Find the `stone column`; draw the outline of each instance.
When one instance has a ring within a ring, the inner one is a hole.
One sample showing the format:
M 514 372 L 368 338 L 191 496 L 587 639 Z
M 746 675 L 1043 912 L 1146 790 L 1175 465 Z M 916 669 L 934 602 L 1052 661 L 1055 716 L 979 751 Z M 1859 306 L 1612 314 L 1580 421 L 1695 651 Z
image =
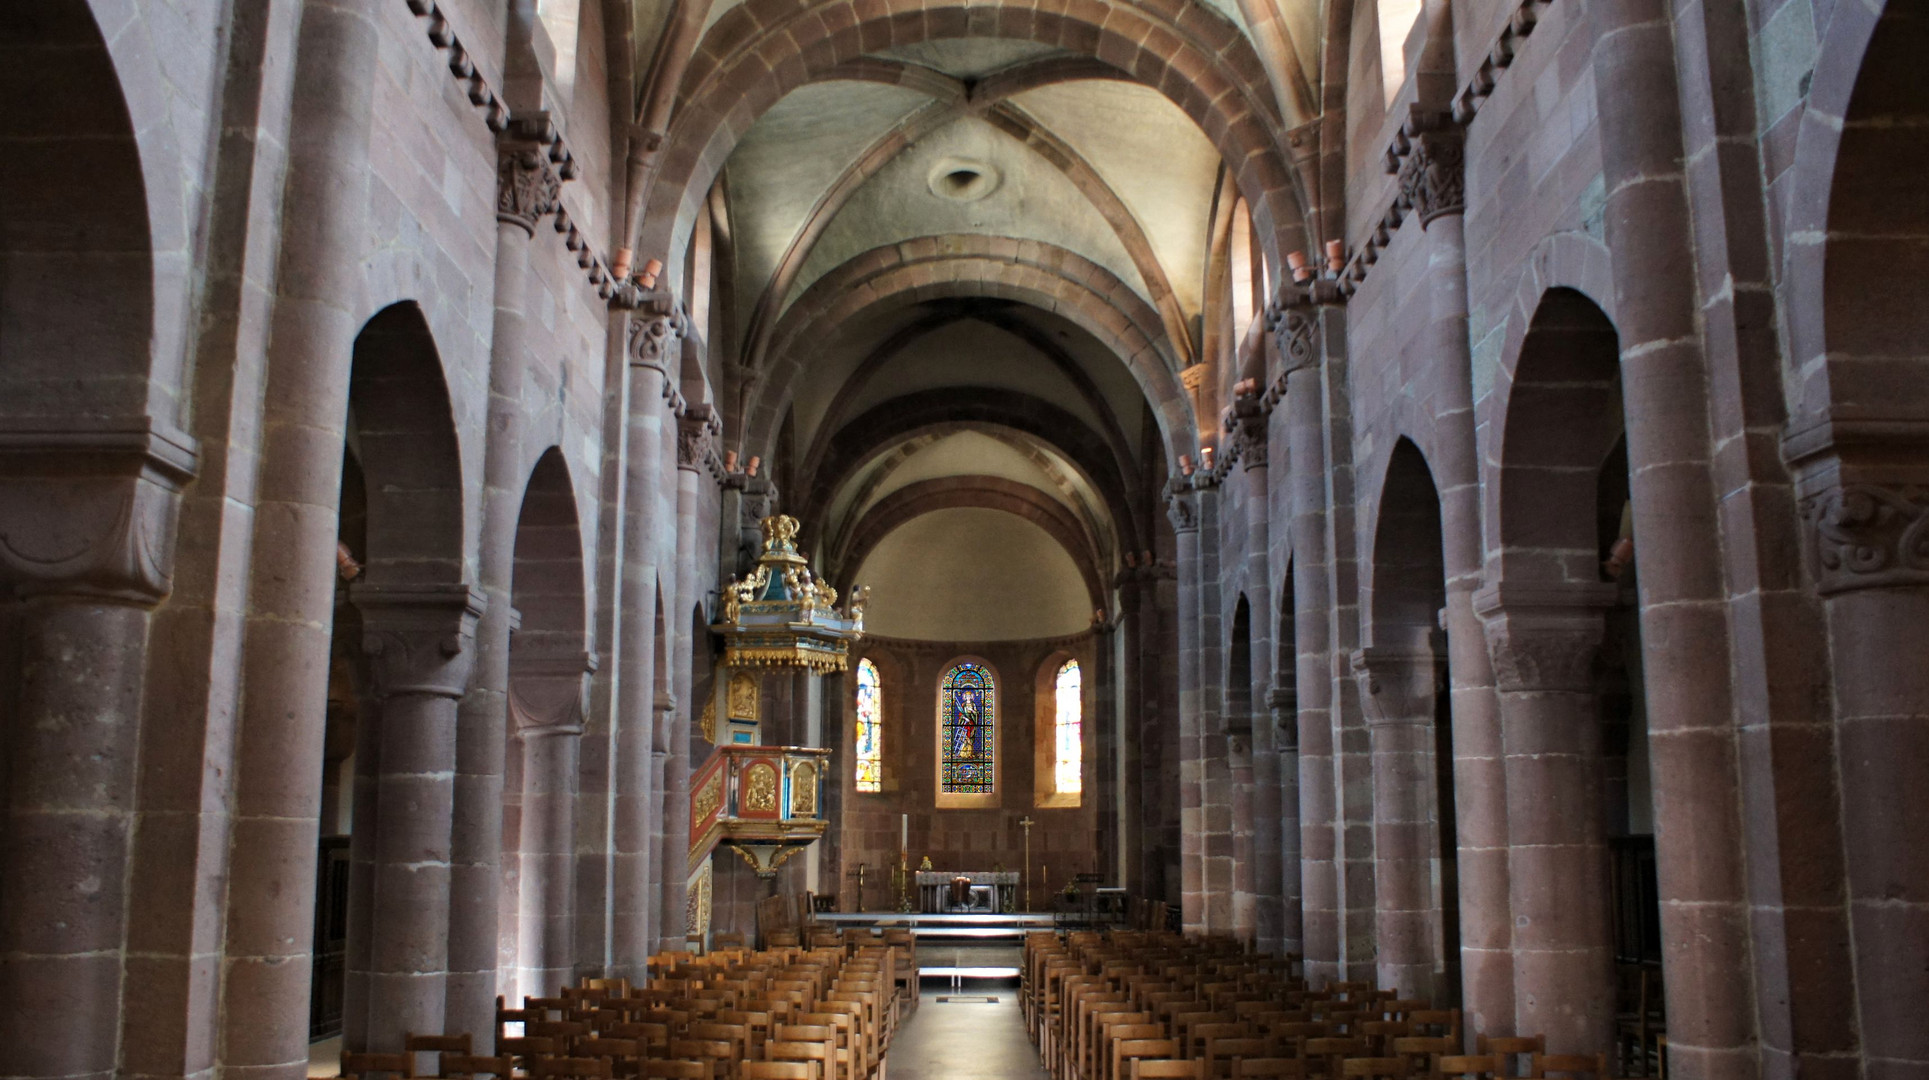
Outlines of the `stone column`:
M 451 894 L 451 852 L 457 705 L 467 688 L 475 656 L 475 631 L 483 597 L 468 585 L 418 586 L 369 584 L 351 588 L 351 597 L 363 616 L 363 652 L 369 656 L 377 711 L 379 762 L 375 771 L 377 830 L 372 878 L 374 907 L 368 924 L 349 926 L 350 937 L 365 936 L 369 943 L 366 1045 L 355 1049 L 399 1052 L 406 1032 L 429 1032 L 445 1023 Z
M 1267 694 L 1268 719 L 1274 728 L 1281 813 L 1279 832 L 1279 857 L 1281 872 L 1281 895 L 1280 950 L 1282 954 L 1304 957 L 1305 947 L 1304 936 L 1300 809 L 1300 773 L 1297 693 L 1293 690 L 1275 686 Z
M 1277 953 L 1282 949 L 1283 900 L 1281 771 L 1277 731 L 1268 702 L 1261 700 L 1273 681 L 1274 627 L 1272 591 L 1269 586 L 1270 522 L 1269 447 L 1267 417 L 1256 395 L 1247 394 L 1234 400 L 1235 444 L 1245 486 L 1246 593 L 1250 614 L 1250 682 L 1247 690 L 1251 714 L 1243 720 L 1251 727 L 1251 854 L 1254 889 L 1256 945 L 1262 952 Z
M 1196 495 L 1185 478 L 1176 478 L 1168 496 L 1168 515 L 1176 534 L 1178 582 L 1177 615 L 1179 679 L 1179 742 L 1178 769 L 1181 926 L 1185 933 L 1202 933 L 1208 928 L 1204 876 L 1206 820 L 1203 796 L 1204 766 L 1200 711 L 1200 687 L 1198 584 L 1200 569 L 1199 512 Z
M 1333 601 L 1329 547 L 1327 541 L 1326 467 L 1319 316 L 1310 293 L 1283 287 L 1282 302 L 1268 313 L 1282 362 L 1290 444 L 1295 625 L 1303 949 L 1306 977 L 1317 985 L 1339 977 L 1341 964 L 1336 795 L 1335 782 L 1330 617 Z
M 611 897 L 611 975 L 639 980 L 647 976 L 646 963 L 654 943 L 652 909 L 657 900 L 649 839 L 661 825 L 653 780 L 656 630 L 658 490 L 662 482 L 661 452 L 663 427 L 670 413 L 664 402 L 675 392 L 669 373 L 684 326 L 671 296 L 660 292 L 635 297 L 628 342 L 630 380 L 627 416 L 620 602 L 620 648 L 614 744 Z
M 306 1070 L 318 811 L 343 443 L 368 213 L 369 141 L 378 52 L 377 0 L 314 0 L 303 7 L 294 75 L 294 108 L 282 205 L 299 209 L 284 216 L 265 384 L 246 623 L 240 660 L 243 686 L 235 754 L 220 1021 L 215 1057 L 233 1080 L 303 1077 Z
M 1145 827 L 1147 790 L 1140 777 L 1143 740 L 1141 736 L 1144 669 L 1140 659 L 1144 619 L 1135 556 L 1128 556 L 1127 568 L 1116 579 L 1119 608 L 1118 636 L 1121 659 L 1116 675 L 1120 682 L 1117 747 L 1118 751 L 1118 820 L 1121 861 L 1119 884 L 1134 896 L 1147 896 L 1146 854 L 1150 846 Z
M 1375 644 L 1353 654 L 1352 667 L 1358 677 L 1371 740 L 1375 866 L 1377 985 L 1398 990 L 1400 997 L 1432 1000 L 1437 996 L 1434 924 L 1437 913 L 1433 888 L 1437 807 L 1433 728 L 1442 666 L 1435 634 L 1423 627 L 1374 627 Z
M 488 432 L 485 446 L 478 582 L 487 604 L 478 625 L 474 685 L 462 702 L 457 736 L 454 825 L 451 841 L 448 1008 L 443 1031 L 473 1033 L 479 1054 L 492 1054 L 499 940 L 503 762 L 505 749 L 510 637 L 514 617 L 510 594 L 516 536 L 525 487 L 522 390 L 528 363 L 523 314 L 529 246 L 537 220 L 554 209 L 561 182 L 536 141 L 547 127 L 546 119 L 515 122 L 498 147 L 497 241 L 490 368 Z
M 517 656 L 512 659 L 509 705 L 521 754 L 520 876 L 516 927 L 522 993 L 548 995 L 573 982 L 575 965 L 575 790 L 589 679 L 594 666 L 593 655 Z
M 1697 234 L 1686 185 L 1674 37 L 1670 13 L 1641 0 L 1603 0 L 1588 11 L 1595 30 L 1593 66 L 1606 199 L 1603 225 L 1612 263 L 1641 607 L 1642 673 L 1647 697 L 1671 1068 L 1684 1077 L 1752 1075 L 1759 1066 L 1741 800 L 1712 794 L 1740 791 L 1728 597 L 1722 563 L 1723 512 L 1714 473 L 1705 328 L 1688 241 Z M 1726 538 L 1731 549 L 1757 542 L 1752 531 Z M 1836 671 L 1838 688 L 1854 675 Z
M 1437 441 L 1432 467 L 1440 499 L 1446 598 L 1447 664 L 1452 707 L 1455 805 L 1439 811 L 1455 814 L 1459 887 L 1462 998 L 1472 1031 L 1506 1030 L 1514 1014 L 1506 852 L 1505 771 L 1491 657 L 1471 598 L 1482 582 L 1484 555 L 1480 501 L 1479 454 L 1473 398 L 1464 217 L 1464 131 L 1445 114 L 1416 111 L 1404 126 L 1410 145 L 1398 168 L 1400 188 L 1422 225 L 1428 260 L 1429 318 L 1424 338 L 1435 376 L 1433 411 Z
M 691 755 L 692 711 L 700 708 L 693 691 L 693 653 L 698 644 L 694 639 L 689 613 L 698 597 L 699 571 L 697 528 L 702 485 L 706 477 L 719 479 L 722 471 L 714 445 L 722 426 L 712 405 L 691 404 L 678 421 L 677 480 L 677 603 L 668 629 L 677 645 L 674 651 L 675 695 L 691 712 L 671 717 L 664 833 L 672 839 L 665 857 L 663 935 L 667 948 L 683 949 L 688 933 L 687 892 L 688 881 L 689 783 L 694 764 Z
M 1830 639 L 1848 898 L 1860 1035 L 1872 1074 L 1879 1059 L 1888 1075 L 1918 1074 L 1929 1057 L 1929 1033 L 1917 1012 L 1901 1003 L 1929 1000 L 1929 870 L 1921 826 L 1929 809 L 1929 666 L 1919 661 L 1929 616 L 1929 565 L 1919 541 L 1929 519 L 1929 470 L 1899 456 L 1886 461 L 1831 460 L 1804 477 L 1802 510 L 1816 582 L 1824 601 Z
M 1614 586 L 1597 583 L 1514 585 L 1504 582 L 1477 592 L 1473 605 L 1485 624 L 1496 676 L 1504 743 L 1510 847 L 1509 903 L 1514 921 L 1512 945 L 1516 1005 L 1515 1032 L 1546 1034 L 1550 1053 L 1592 1053 L 1611 1045 L 1615 991 L 1605 839 L 1600 806 L 1600 741 L 1595 664 L 1604 630 L 1602 612 L 1613 603 Z
M 0 545 L 0 585 L 22 600 L 5 617 L 15 656 L 0 659 L 0 727 L 0 954 L 0 1074 L 23 1077 L 110 1077 L 119 1065 L 125 932 L 131 906 L 143 901 L 125 892 L 134 833 L 143 687 L 152 609 L 170 593 L 175 527 L 181 487 L 194 473 L 193 442 L 134 421 L 127 430 L 87 432 L 85 421 L 63 421 L 59 431 L 0 433 L 0 516 L 7 541 Z M 313 759 L 319 782 L 320 731 Z

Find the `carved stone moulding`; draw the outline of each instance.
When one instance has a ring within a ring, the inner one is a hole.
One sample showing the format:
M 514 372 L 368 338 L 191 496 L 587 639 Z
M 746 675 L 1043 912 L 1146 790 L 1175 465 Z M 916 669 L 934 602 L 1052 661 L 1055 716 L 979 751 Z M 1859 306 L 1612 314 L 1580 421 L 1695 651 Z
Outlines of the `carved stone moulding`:
M 474 640 L 476 624 L 487 604 L 481 591 L 466 583 L 412 585 L 369 583 L 351 587 L 350 597 L 363 616 L 363 650 L 368 656 L 376 692 L 383 697 L 411 694 L 458 698 L 466 692 L 475 655 Z
M 1497 689 L 1503 692 L 1591 692 L 1595 686 L 1595 669 L 1604 632 L 1603 613 L 1617 601 L 1618 585 L 1596 582 L 1503 582 L 1478 590 L 1473 597 L 1474 610 L 1483 622 L 1495 671 Z
M 509 706 L 516 733 L 524 738 L 555 734 L 581 734 L 588 707 L 589 680 L 598 665 L 595 654 L 579 650 L 548 655 L 532 655 L 517 652 L 512 645 L 509 686 Z
M 1829 418 L 1794 428 L 1783 437 L 1783 453 L 1796 473 L 1798 507 L 1807 558 L 1819 592 L 1826 595 L 1871 588 L 1917 588 L 1929 586 L 1929 452 L 1929 423 L 1910 420 L 1856 420 Z
M 1421 628 L 1392 633 L 1381 631 L 1376 635 L 1384 641 L 1353 652 L 1350 661 L 1360 686 L 1363 709 L 1369 721 L 1375 724 L 1428 724 L 1434 719 L 1436 697 L 1444 684 L 1445 653 L 1444 636 L 1439 631 Z
M 0 583 L 21 597 L 70 596 L 151 605 L 165 598 L 171 588 L 179 493 L 196 472 L 197 448 L 192 438 L 148 418 L 117 420 L 57 419 L 11 419 L 0 433 Z

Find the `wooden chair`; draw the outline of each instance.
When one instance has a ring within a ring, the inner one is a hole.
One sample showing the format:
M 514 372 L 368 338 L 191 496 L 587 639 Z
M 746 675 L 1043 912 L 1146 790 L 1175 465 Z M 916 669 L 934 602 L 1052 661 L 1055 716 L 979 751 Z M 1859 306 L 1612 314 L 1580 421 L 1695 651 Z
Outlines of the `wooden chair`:
M 342 1077 L 364 1077 L 374 1074 L 385 1074 L 403 1078 L 414 1077 L 414 1055 L 410 1053 L 368 1053 L 346 1052 L 341 1055 L 340 1073 Z
M 848 1073 L 838 1069 L 838 1041 L 836 1028 L 828 1025 L 787 1024 L 777 1026 L 772 1032 L 772 1041 L 786 1043 L 813 1043 L 824 1047 L 823 1067 L 826 1080 L 855 1080 Z
M 568 1056 L 560 1057 L 536 1058 L 530 1061 L 528 1075 L 533 1080 L 612 1080 L 613 1076 L 609 1059 Z
M 751 1061 L 743 1064 L 743 1080 L 812 1080 L 812 1066 L 808 1063 L 784 1061 Z
M 1515 1071 L 1518 1057 L 1525 1055 L 1529 1057 L 1531 1070 L 1531 1056 L 1545 1053 L 1545 1036 L 1490 1036 L 1482 1034 L 1476 1037 L 1476 1055 L 1495 1055 L 1499 1060 L 1501 1077 L 1516 1078 L 1531 1075 L 1530 1071 Z
M 439 1076 L 445 1080 L 473 1080 L 477 1077 L 487 1075 L 498 1077 L 502 1080 L 510 1080 L 514 1073 L 514 1057 L 507 1055 L 492 1057 L 450 1053 L 441 1054 Z
M 1113 1044 L 1109 1074 L 1117 1080 L 1128 1080 L 1130 1063 L 1142 1059 L 1161 1059 L 1178 1058 L 1179 1044 L 1176 1039 L 1162 1038 L 1146 1039 L 1123 1039 Z
M 1341 1061 L 1350 1058 L 1366 1058 L 1366 1046 L 1358 1039 L 1339 1037 L 1307 1038 L 1302 1044 L 1302 1056 L 1308 1060 L 1308 1074 L 1322 1076 L 1337 1080 L 1342 1076 Z
M 642 1063 L 640 1075 L 645 1080 L 714 1080 L 714 1063 L 709 1060 L 692 1060 L 647 1058 Z
M 672 1038 L 668 1048 L 668 1054 L 671 1058 L 687 1060 L 708 1060 L 712 1063 L 713 1075 L 720 1080 L 734 1075 L 733 1068 L 736 1062 L 733 1044 L 726 1040 L 712 1040 L 678 1039 Z
M 1231 1077 L 1233 1066 L 1242 1060 L 1250 1058 L 1270 1058 L 1277 1053 L 1277 1042 L 1271 1039 L 1247 1035 L 1210 1038 L 1205 1041 L 1203 1058 L 1206 1062 L 1208 1077 Z
M 1407 1058 L 1412 1072 L 1424 1073 L 1432 1070 L 1434 1060 L 1439 1056 L 1459 1054 L 1463 1046 L 1456 1040 L 1448 1037 L 1427 1037 L 1408 1036 L 1393 1039 L 1389 1048 L 1389 1055 Z
M 1302 1080 L 1306 1075 L 1306 1061 L 1302 1058 L 1292 1057 L 1245 1058 L 1233 1063 L 1232 1080 Z
M 1453 1038 L 1458 1044 L 1463 1038 L 1462 1013 L 1460 1009 L 1418 1009 L 1407 1014 L 1407 1022 L 1412 1025 L 1412 1034 L 1416 1036 Z
M 1201 1059 L 1163 1059 L 1139 1058 L 1132 1061 L 1130 1080 L 1205 1080 L 1205 1062 Z
M 765 1046 L 766 1060 L 772 1062 L 804 1063 L 808 1065 L 812 1074 L 812 1080 L 829 1080 L 833 1061 L 833 1055 L 822 1042 L 788 1042 L 774 1039 Z
M 1501 1059 L 1494 1055 L 1444 1055 L 1435 1058 L 1432 1072 L 1437 1080 L 1497 1080 L 1500 1075 Z
M 1396 1057 L 1352 1057 L 1341 1060 L 1338 1076 L 1347 1080 L 1406 1080 L 1410 1072 L 1407 1059 Z
M 1529 1076 L 1537 1079 L 1556 1075 L 1589 1080 L 1610 1080 L 1606 1054 L 1554 1054 L 1534 1053 L 1531 1058 L 1531 1067 Z
M 1100 1080 L 1121 1080 L 1118 1071 L 1118 1057 L 1114 1050 L 1124 1041 L 1163 1040 L 1166 1034 L 1165 1025 L 1148 1022 L 1139 1022 L 1107 1026 L 1100 1044 L 1094 1048 L 1095 1058 L 1095 1069 Z

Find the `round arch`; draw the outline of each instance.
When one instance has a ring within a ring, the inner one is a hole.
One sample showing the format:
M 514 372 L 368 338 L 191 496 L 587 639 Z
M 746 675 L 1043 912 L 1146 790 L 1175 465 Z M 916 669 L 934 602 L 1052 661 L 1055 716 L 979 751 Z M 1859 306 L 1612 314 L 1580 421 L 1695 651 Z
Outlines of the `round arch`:
M 679 253 L 686 243 L 706 194 L 737 143 L 757 119 L 793 88 L 830 76 L 839 66 L 871 52 L 922 42 L 976 36 L 1042 42 L 1097 59 L 1130 79 L 1158 90 L 1189 115 L 1219 150 L 1250 204 L 1276 274 L 1280 251 L 1304 246 L 1302 200 L 1296 197 L 1293 177 L 1280 152 L 1285 143 L 1281 113 L 1270 97 L 1264 66 L 1238 27 L 1206 6 L 1165 0 L 1106 10 L 1101 22 L 1077 16 L 1067 0 L 1046 0 L 1037 8 L 977 6 L 955 0 L 931 8 L 903 0 L 876 3 L 842 0 L 805 8 L 786 0 L 749 0 L 723 16 L 704 38 L 685 75 L 686 88 L 646 196 L 637 251 Z M 681 266 L 680 258 L 665 257 L 666 266 Z
M 888 495 L 864 513 L 832 544 L 832 557 L 825 562 L 829 574 L 860 567 L 884 537 L 910 520 L 940 510 L 961 507 L 999 510 L 1037 525 L 1065 550 L 1079 570 L 1094 610 L 1107 608 L 1107 593 L 1100 578 L 1097 545 L 1074 515 L 1051 497 L 1028 485 L 994 476 L 956 476 L 913 483 Z
M 767 454 L 772 447 L 793 386 L 814 355 L 815 345 L 798 348 L 798 343 L 822 342 L 834 328 L 861 314 L 894 310 L 941 297 L 974 296 L 1000 297 L 1058 313 L 1091 334 L 1126 365 L 1158 420 L 1169 460 L 1197 453 L 1198 433 L 1188 394 L 1177 376 L 1178 353 L 1166 337 L 1157 312 L 1116 276 L 1074 252 L 1037 242 L 968 234 L 929 237 L 873 249 L 853 258 L 818 279 L 784 312 L 770 354 L 778 358 L 754 391 L 745 429 L 747 442 Z
M 1057 448 L 1105 503 L 1118 527 L 1120 537 L 1130 549 L 1151 547 L 1129 497 L 1137 470 L 1113 456 L 1105 441 L 1076 417 L 1041 399 L 1011 391 L 968 388 L 922 391 L 894 398 L 857 416 L 833 437 L 824 454 L 808 463 L 804 474 L 818 479 L 799 499 L 801 521 L 821 522 L 842 482 L 906 439 L 924 433 L 986 428 L 1015 430 Z

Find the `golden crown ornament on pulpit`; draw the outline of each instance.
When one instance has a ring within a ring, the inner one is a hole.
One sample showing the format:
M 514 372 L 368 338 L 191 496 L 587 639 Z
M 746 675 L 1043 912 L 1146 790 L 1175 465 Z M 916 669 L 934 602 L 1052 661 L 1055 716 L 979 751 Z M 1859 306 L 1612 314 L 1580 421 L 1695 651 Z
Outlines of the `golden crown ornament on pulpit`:
M 801 667 L 822 673 L 846 671 L 850 644 L 862 637 L 867 588 L 855 588 L 842 612 L 837 608 L 838 592 L 827 583 L 816 580 L 805 557 L 796 548 L 799 521 L 785 514 L 762 519 L 763 550 L 755 570 L 747 578 L 731 580 L 722 591 L 718 622 L 710 628 L 724 639 L 725 667 Z

